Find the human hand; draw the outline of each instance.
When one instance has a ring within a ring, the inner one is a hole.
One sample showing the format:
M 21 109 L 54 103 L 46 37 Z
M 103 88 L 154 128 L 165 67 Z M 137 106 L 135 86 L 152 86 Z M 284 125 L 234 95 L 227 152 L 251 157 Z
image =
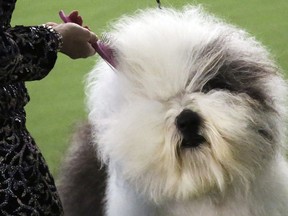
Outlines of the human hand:
M 115 67 L 115 61 L 113 51 L 106 43 L 100 40 L 97 40 L 97 41 L 93 43 L 93 41 L 91 44 L 92 46 L 95 50 L 110 66 Z M 79 15 L 78 11 L 73 11 L 68 15 L 65 14 L 63 10 L 62 9 L 59 13 L 59 15 L 61 19 L 64 23 L 68 23 L 71 22 L 79 25 L 82 26 L 87 29 L 90 30 L 88 26 L 83 26 L 83 20 L 81 16 Z
M 85 58 L 91 56 L 95 54 L 95 49 L 90 45 L 96 43 L 98 39 L 96 35 L 92 32 L 86 28 L 74 23 L 65 23 L 61 24 L 51 23 L 46 23 L 49 25 L 53 27 L 55 31 L 62 35 L 63 39 L 63 45 L 60 51 L 68 56 L 73 59 L 81 58 Z

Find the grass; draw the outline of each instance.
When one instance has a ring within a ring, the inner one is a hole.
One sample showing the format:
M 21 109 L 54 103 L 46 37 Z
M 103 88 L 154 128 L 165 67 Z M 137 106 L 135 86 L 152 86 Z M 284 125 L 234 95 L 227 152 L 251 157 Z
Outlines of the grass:
M 75 124 L 84 120 L 86 116 L 84 101 L 83 82 L 85 74 L 94 66 L 97 56 L 88 59 L 72 60 L 60 53 L 55 67 L 48 77 L 39 82 L 31 82 L 27 84 L 31 97 L 31 101 L 27 106 L 27 120 L 29 129 L 39 146 L 50 167 L 51 172 L 56 176 L 62 159 L 69 143 L 69 139 Z M 288 0 L 278 0 L 273 2 L 270 0 L 244 0 L 240 1 L 232 0 L 197 0 L 189 3 L 201 3 L 209 11 L 245 29 L 261 41 L 269 48 L 284 71 L 288 71 L 288 45 L 287 41 L 288 35 Z M 19 0 L 16 6 L 12 21 L 12 25 L 36 25 L 44 23 L 48 21 L 60 22 L 57 13 L 61 9 L 67 12 L 75 9 L 79 10 L 84 18 L 85 24 L 88 24 L 92 30 L 100 34 L 106 29 L 109 22 L 114 20 L 123 14 L 129 14 L 138 9 L 143 9 L 147 7 L 156 7 L 156 2 L 153 0 L 108 0 L 103 1 L 97 0 L 75 0 L 65 1 L 51 0 L 47 1 L 31 0 Z M 179 8 L 189 2 L 180 0 L 162 0 L 163 6 L 173 6 Z

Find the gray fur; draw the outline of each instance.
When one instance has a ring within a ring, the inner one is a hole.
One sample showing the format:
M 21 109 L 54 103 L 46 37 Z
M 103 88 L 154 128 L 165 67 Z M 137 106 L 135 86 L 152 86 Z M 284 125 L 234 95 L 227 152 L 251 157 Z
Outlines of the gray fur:
M 106 185 L 106 167 L 98 160 L 97 155 L 91 144 L 91 127 L 87 122 L 78 127 L 73 137 L 69 153 L 60 171 L 60 179 L 58 188 L 66 216 L 89 216 L 94 215 L 99 216 L 103 216 L 104 197 Z

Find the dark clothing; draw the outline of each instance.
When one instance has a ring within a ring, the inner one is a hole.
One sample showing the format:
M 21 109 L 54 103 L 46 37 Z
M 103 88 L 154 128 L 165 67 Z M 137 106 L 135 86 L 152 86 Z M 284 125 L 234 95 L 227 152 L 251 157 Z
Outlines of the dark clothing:
M 25 126 L 26 117 L 24 106 L 29 102 L 29 96 L 24 81 L 39 80 L 46 76 L 54 66 L 57 56 L 58 43 L 56 34 L 48 30 L 47 28 L 38 26 L 26 27 L 22 26 L 10 27 L 11 16 L 15 6 L 16 0 L 0 0 L 0 215 L 18 216 L 34 216 L 63 215 L 62 206 L 55 185 L 54 180 L 49 171 L 45 161 L 40 151 Z

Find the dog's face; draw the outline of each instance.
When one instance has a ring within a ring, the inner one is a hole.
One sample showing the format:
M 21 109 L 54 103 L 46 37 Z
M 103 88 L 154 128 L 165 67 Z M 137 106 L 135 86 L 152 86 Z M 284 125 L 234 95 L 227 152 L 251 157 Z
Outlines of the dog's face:
M 286 89 L 285 84 L 265 49 L 245 32 L 216 19 L 202 12 L 200 8 L 188 7 L 182 11 L 164 10 L 148 10 L 131 17 L 122 18 L 110 33 L 109 47 L 113 50 L 115 69 L 111 69 L 105 62 L 99 63 L 89 77 L 88 91 L 89 117 L 97 131 L 97 143 L 100 154 L 104 161 L 110 164 L 110 169 L 126 181 L 141 194 L 157 201 L 173 199 L 184 199 L 200 196 L 206 193 L 225 192 L 229 187 L 244 185 L 249 187 L 251 181 L 268 166 L 275 155 L 279 153 L 284 135 L 284 118 L 285 112 L 284 101 Z

